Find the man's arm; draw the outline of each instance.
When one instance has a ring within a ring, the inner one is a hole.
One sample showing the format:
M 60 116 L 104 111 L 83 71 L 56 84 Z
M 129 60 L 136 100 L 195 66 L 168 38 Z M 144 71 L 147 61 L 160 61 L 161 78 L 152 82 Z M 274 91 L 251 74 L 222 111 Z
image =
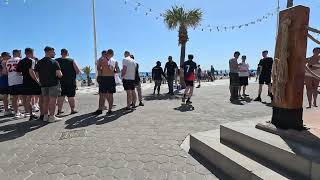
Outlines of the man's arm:
M 167 64 L 168 66 L 167 62 L 164 69 L 164 73 L 166 74 L 167 68 Z
M 55 64 L 56 68 L 56 75 L 58 78 L 62 78 L 63 74 L 62 74 L 60 66 L 58 62 L 56 60 Z
M 102 72 L 101 61 L 98 61 L 97 64 L 97 70 L 98 76 L 101 76 Z
M 167 78 L 165 73 L 164 72 L 162 68 L 161 69 L 161 74 L 166 78 Z
M 74 60 L 73 63 L 73 67 L 76 73 L 76 74 L 80 74 L 81 71 L 80 70 L 76 62 Z
M 124 65 L 123 67 L 121 76 L 124 77 L 126 74 L 127 70 L 127 66 Z
M 33 80 L 37 82 L 39 84 L 40 84 L 39 79 L 34 70 L 35 68 L 35 61 L 32 61 L 28 68 L 29 68 L 29 74 Z

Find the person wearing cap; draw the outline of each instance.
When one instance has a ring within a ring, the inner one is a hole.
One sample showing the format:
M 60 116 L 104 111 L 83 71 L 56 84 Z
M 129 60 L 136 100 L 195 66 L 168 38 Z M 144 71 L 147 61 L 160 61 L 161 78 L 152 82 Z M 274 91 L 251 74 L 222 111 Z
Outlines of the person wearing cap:
M 139 70 L 139 65 L 136 61 L 137 68 L 136 66 L 135 81 L 135 87 L 137 91 L 139 103 L 139 106 L 144 106 L 142 94 L 141 82 Z M 135 59 L 134 55 L 130 55 L 130 56 L 134 61 Z
M 175 79 L 175 75 L 177 71 L 178 67 L 176 63 L 173 61 L 172 56 L 169 56 L 168 58 L 168 62 L 166 63 L 164 71 L 167 76 L 167 79 L 169 91 L 168 94 L 170 95 L 174 95 L 173 86 L 174 81 Z
M 59 63 L 63 76 L 60 80 L 61 86 L 61 94 L 59 98 L 58 99 L 58 111 L 57 115 L 60 115 L 64 113 L 62 110 L 64 102 L 66 95 L 68 98 L 68 102 L 71 110 L 71 114 L 76 114 L 77 112 L 75 109 L 75 105 L 76 85 L 76 77 L 79 73 L 80 75 L 80 70 L 78 66 L 75 61 L 71 58 L 68 58 L 69 54 L 67 49 L 62 49 L 61 52 L 61 57 L 55 60 Z
M 157 60 L 156 65 L 152 70 L 152 79 L 153 79 L 155 84 L 153 93 L 154 95 L 157 89 L 157 94 L 160 95 L 160 90 L 162 79 L 163 81 L 162 77 L 163 75 L 166 79 L 166 76 L 161 66 L 161 62 Z
M 21 58 L 21 50 L 19 50 L 15 49 L 14 51 L 13 49 L 13 57 L 6 62 L 6 69 L 8 76 L 8 82 L 10 95 L 12 96 L 12 104 L 14 111 L 16 120 L 17 119 L 25 117 L 24 116 L 24 115 L 20 113 L 18 108 L 19 104 L 19 98 L 21 94 L 22 96 L 22 90 L 23 78 L 21 74 L 17 71 L 18 63 L 20 62 Z
M 25 116 L 30 116 L 29 121 L 38 119 L 38 117 L 33 113 L 32 112 L 32 104 L 31 100 L 32 96 L 40 96 L 41 94 L 41 89 L 39 85 L 40 84 L 39 80 L 34 71 L 36 62 L 33 58 L 34 56 L 34 50 L 30 48 L 25 48 L 25 53 L 26 57 L 19 62 L 18 66 L 17 71 L 22 73 L 23 79 L 23 88 L 22 86 L 23 91 L 22 91 L 24 106 L 26 111 Z
M 134 108 L 136 107 L 137 95 L 136 97 L 135 88 L 136 69 L 137 65 L 136 63 L 130 56 L 130 52 L 126 51 L 125 51 L 124 55 L 125 59 L 124 57 L 122 64 L 123 64 L 122 74 L 124 91 L 125 90 L 127 94 L 127 105 L 126 110 L 131 110 L 131 107 Z
M 183 104 L 187 98 L 186 104 L 192 104 L 192 102 L 190 101 L 193 94 L 194 86 L 195 76 L 195 72 L 197 68 L 197 64 L 193 61 L 194 57 L 191 53 L 189 56 L 188 54 L 188 61 L 184 62 L 184 63 L 182 66 L 182 67 L 184 71 L 184 78 L 186 86 L 186 87 L 182 100 Z
M 0 93 L 2 96 L 4 108 L 4 116 L 8 116 L 12 114 L 12 113 L 9 109 L 9 103 L 8 96 L 9 92 L 8 81 L 8 77 L 6 69 L 6 63 L 11 57 L 9 53 L 7 52 L 4 52 L 2 53 L 1 54 L 0 74 Z
M 35 71 L 40 81 L 41 89 L 43 100 L 42 106 L 43 110 L 41 114 L 39 119 L 44 121 L 51 122 L 49 123 L 54 122 L 60 120 L 60 119 L 55 116 L 55 112 L 57 100 L 61 93 L 61 86 L 59 80 L 63 75 L 59 64 L 56 60 L 52 59 L 55 57 L 55 52 L 54 48 L 46 46 L 44 50 L 45 54 L 45 57 L 43 58 L 36 64 Z

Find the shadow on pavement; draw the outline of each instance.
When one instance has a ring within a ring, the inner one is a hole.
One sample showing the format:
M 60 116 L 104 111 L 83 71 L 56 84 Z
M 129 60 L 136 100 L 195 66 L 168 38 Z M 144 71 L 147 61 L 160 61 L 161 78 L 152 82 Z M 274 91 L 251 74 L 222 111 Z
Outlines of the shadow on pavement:
M 156 95 L 150 94 L 152 95 L 144 96 L 144 100 L 147 101 L 163 100 L 172 100 L 179 99 L 179 96 L 182 96 L 179 94 L 172 95 L 164 94 Z
M 181 112 L 186 112 L 193 111 L 196 109 L 190 104 L 181 104 L 181 106 L 173 109 Z
M 15 124 L 11 124 L 3 126 L 0 127 L 0 142 L 1 142 L 12 140 L 21 137 L 30 132 L 45 126 L 49 123 L 42 121 L 27 121 L 25 122 L 17 123 Z
M 273 103 L 262 102 L 262 104 L 264 104 L 269 107 L 273 107 L 272 104 Z
M 72 129 L 86 127 L 94 124 L 99 125 L 109 123 L 118 119 L 121 117 L 134 111 L 135 110 L 130 110 L 120 109 L 116 111 L 115 111 L 110 115 L 99 116 L 95 115 L 92 113 L 85 114 L 78 116 L 76 116 L 70 119 L 65 122 L 66 125 L 65 129 Z

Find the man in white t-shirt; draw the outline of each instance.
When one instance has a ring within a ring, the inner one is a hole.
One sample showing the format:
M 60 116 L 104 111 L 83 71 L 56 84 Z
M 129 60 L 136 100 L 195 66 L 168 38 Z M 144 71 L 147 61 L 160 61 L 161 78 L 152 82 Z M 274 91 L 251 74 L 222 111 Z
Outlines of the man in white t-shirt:
M 123 67 L 122 71 L 123 85 L 124 89 L 127 93 L 127 108 L 125 109 L 129 110 L 131 109 L 131 105 L 134 109 L 136 105 L 136 99 L 137 101 L 135 90 L 135 85 L 136 69 L 137 65 L 135 61 L 130 57 L 130 52 L 126 51 L 125 50 L 124 57 L 125 57 L 123 60 Z
M 12 105 L 14 110 L 15 116 L 15 118 L 23 118 L 23 115 L 19 112 L 18 107 L 19 95 L 22 95 L 21 88 L 22 90 L 23 79 L 23 75 L 22 77 L 21 73 L 17 72 L 18 63 L 20 62 L 21 58 L 21 50 L 19 50 L 15 49 L 14 51 L 13 49 L 13 58 L 9 59 L 6 63 L 6 68 L 8 75 L 8 82 L 10 95 L 12 96 Z
M 242 56 L 242 61 L 239 65 L 239 82 L 240 80 L 239 96 L 241 93 L 241 86 L 243 90 L 243 97 L 249 96 L 245 93 L 246 91 L 246 86 L 248 86 L 249 72 L 249 66 L 246 62 L 246 56 Z

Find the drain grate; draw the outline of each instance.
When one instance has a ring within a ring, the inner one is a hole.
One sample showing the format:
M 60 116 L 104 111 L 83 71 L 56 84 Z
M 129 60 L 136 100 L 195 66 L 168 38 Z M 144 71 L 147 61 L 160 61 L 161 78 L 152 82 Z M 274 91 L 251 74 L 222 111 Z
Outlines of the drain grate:
M 75 138 L 82 137 L 86 137 L 87 131 L 84 129 L 80 130 L 76 130 L 64 132 L 63 131 L 59 139 L 60 140 L 70 139 Z

